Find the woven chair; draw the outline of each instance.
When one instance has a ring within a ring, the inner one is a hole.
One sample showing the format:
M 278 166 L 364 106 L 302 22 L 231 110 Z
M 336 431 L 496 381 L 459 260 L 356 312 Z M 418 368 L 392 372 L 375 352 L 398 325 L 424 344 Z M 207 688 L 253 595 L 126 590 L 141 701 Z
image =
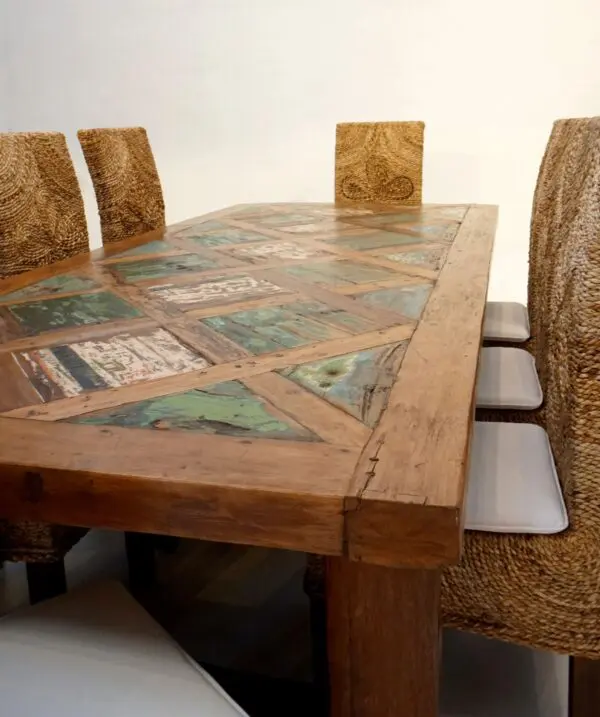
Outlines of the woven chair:
M 89 250 L 88 236 L 81 193 L 64 136 L 58 133 L 0 133 L 0 279 L 59 261 Z
M 65 259 L 89 250 L 87 229 L 81 193 L 64 135 L 57 133 L 0 133 L 0 277 L 6 277 Z M 25 561 L 27 565 L 30 599 L 34 602 L 64 591 L 66 587 L 63 558 L 67 551 L 85 534 L 84 530 L 30 522 L 11 523 L 0 519 L 0 561 Z
M 600 579 L 600 387 L 598 380 L 600 343 L 600 118 L 562 120 L 555 123 L 543 161 L 535 194 L 530 251 L 529 295 L 533 338 L 527 344 L 536 361 L 545 400 L 541 409 L 532 412 L 478 411 L 477 420 L 534 422 L 547 429 L 569 514 L 570 528 L 556 535 L 520 535 L 466 531 L 462 564 L 445 570 L 443 577 L 442 606 L 444 625 L 524 645 L 571 654 L 571 714 L 575 717 L 596 716 L 600 699 L 600 600 L 597 586 Z M 318 556 L 310 556 L 304 587 L 310 598 L 316 675 L 322 681 L 326 681 L 326 622 L 322 565 Z
M 513 535 L 466 532 L 462 564 L 444 571 L 442 601 L 445 625 L 541 649 L 547 649 L 572 655 L 572 715 L 597 715 L 600 692 L 600 630 L 600 384 L 598 380 L 600 344 L 600 118 L 557 121 L 554 127 L 550 150 L 544 160 L 549 166 L 548 181 L 539 186 L 536 199 L 543 209 L 535 221 L 541 238 L 531 256 L 537 309 L 532 316 L 535 356 L 546 400 L 539 418 L 548 432 L 569 515 L 570 529 L 555 536 Z
M 386 204 L 420 205 L 422 200 L 424 122 L 381 122 L 377 123 L 338 123 L 336 130 L 335 174 L 335 202 L 351 203 L 374 202 Z
M 77 133 L 92 180 L 96 196 L 101 225 L 102 241 L 106 244 L 129 238 L 133 236 L 165 227 L 165 209 L 161 186 L 155 162 L 145 128 L 140 127 L 81 130 Z

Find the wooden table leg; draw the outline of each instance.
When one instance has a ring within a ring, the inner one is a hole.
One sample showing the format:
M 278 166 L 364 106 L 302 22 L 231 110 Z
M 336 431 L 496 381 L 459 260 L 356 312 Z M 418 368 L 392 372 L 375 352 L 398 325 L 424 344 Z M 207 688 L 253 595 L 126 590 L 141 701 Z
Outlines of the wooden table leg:
M 328 612 L 328 643 L 332 717 L 438 717 L 439 660 L 440 655 L 439 610 L 440 574 L 435 570 L 396 569 L 350 561 L 344 558 L 327 558 L 326 573 Z

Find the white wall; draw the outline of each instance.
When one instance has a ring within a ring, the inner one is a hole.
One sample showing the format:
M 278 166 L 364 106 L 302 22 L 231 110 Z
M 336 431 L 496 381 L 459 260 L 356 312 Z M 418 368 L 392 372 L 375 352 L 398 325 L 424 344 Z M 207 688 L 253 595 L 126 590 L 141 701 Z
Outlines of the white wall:
M 8 52 L 7 43 L 8 31 L 7 27 L 8 11 L 8 5 L 0 3 L 0 132 L 8 130 L 8 99 L 7 95 L 8 87 Z
M 426 123 L 425 201 L 500 203 L 501 215 L 491 286 L 491 297 L 525 299 L 529 210 L 536 172 L 553 118 L 600 113 L 600 4 L 595 0 L 510 0 L 492 3 L 475 0 L 157 0 L 22 0 L 4 4 L 8 14 L 9 124 L 14 129 L 55 129 L 67 132 L 75 147 L 74 134 L 78 127 L 142 124 L 148 127 L 162 177 L 170 222 L 236 202 L 278 200 L 329 200 L 332 196 L 334 124 L 349 120 L 424 119 Z M 88 179 L 77 153 L 89 214 L 96 214 Z

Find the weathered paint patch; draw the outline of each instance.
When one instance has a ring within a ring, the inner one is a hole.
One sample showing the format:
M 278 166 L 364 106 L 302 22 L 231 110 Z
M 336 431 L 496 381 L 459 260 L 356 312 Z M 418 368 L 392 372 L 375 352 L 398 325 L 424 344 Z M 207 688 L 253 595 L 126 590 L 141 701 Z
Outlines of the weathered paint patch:
M 66 274 L 48 278 L 36 283 L 15 291 L 0 296 L 0 301 L 5 302 L 19 300 L 25 298 L 70 292 L 87 291 L 101 287 L 91 278 L 84 276 L 79 276 L 71 274 Z
M 254 395 L 242 384 L 233 380 L 208 387 L 141 401 L 98 413 L 71 418 L 68 422 L 95 425 L 114 425 L 123 427 L 162 430 L 194 431 L 198 433 L 281 440 L 308 441 L 320 441 L 319 437 L 294 421 L 276 411 L 263 399 Z
M 327 252 L 310 246 L 292 242 L 280 241 L 276 241 L 271 243 L 264 243 L 236 248 L 232 253 L 241 258 L 245 258 L 257 261 L 280 260 L 300 260 L 309 259 L 313 257 L 327 255 Z
M 427 216 L 432 217 L 438 217 L 455 220 L 459 222 L 463 220 L 469 207 L 467 206 L 461 205 L 453 206 L 445 206 L 441 205 L 441 206 L 427 208 Z
M 151 287 L 148 293 L 164 301 L 182 306 L 204 305 L 213 303 L 223 304 L 271 295 L 279 293 L 284 293 L 284 289 L 263 279 L 257 279 L 251 276 L 245 275 L 232 277 L 218 277 L 214 280 L 190 284 L 170 284 Z
M 382 231 L 368 235 L 348 236 L 340 236 L 324 239 L 325 241 L 350 250 L 359 251 L 366 251 L 380 248 L 407 245 L 408 244 L 420 243 L 425 240 L 417 236 L 386 231 Z
M 242 244 L 248 242 L 264 241 L 266 237 L 259 233 L 243 229 L 229 228 L 225 228 L 219 231 L 210 233 L 202 233 L 205 228 L 202 227 L 186 236 L 186 239 L 204 247 L 213 247 L 225 245 Z
M 216 268 L 216 262 L 209 258 L 196 254 L 183 254 L 174 256 L 108 265 L 111 271 L 127 283 L 154 279 L 183 273 L 200 272 Z
M 144 315 L 141 311 L 111 292 L 99 292 L 66 297 L 61 297 L 9 306 L 10 312 L 18 321 L 28 335 L 34 335 L 46 331 L 78 326 L 98 324 L 120 319 L 136 318 Z
M 408 342 L 393 344 L 290 367 L 280 371 L 282 375 L 372 427 L 376 424 L 384 407 L 388 392 L 394 380 Z
M 165 241 L 161 240 L 155 240 L 145 244 L 116 254 L 112 254 L 110 258 L 133 256 L 152 254 L 157 254 L 174 251 L 177 248 Z
M 410 265 L 422 266 L 436 271 L 440 269 L 447 253 L 447 248 L 438 247 L 438 248 L 425 249 L 419 250 L 394 253 L 384 255 L 386 259 Z
M 207 367 L 209 363 L 205 358 L 194 352 L 181 343 L 170 333 L 162 329 L 158 329 L 137 335 L 123 334 L 104 339 L 85 341 L 12 355 L 44 401 L 77 395 L 84 391 L 114 388 L 142 381 L 152 380 Z
M 313 218 L 310 214 L 296 213 L 279 213 L 274 215 L 262 216 L 253 222 L 259 224 L 266 226 L 278 227 L 292 224 L 305 223 L 313 223 Z
M 299 279 L 309 283 L 327 286 L 341 286 L 365 283 L 388 279 L 398 275 L 390 269 L 341 260 L 337 261 L 314 263 L 297 266 L 284 267 L 283 271 Z
M 433 287 L 432 284 L 428 284 L 411 285 L 403 287 L 384 288 L 371 291 L 356 295 L 354 298 L 358 299 L 364 303 L 375 308 L 383 308 L 395 311 L 415 320 L 419 318 L 426 304 Z
M 264 308 L 237 312 L 222 316 L 210 317 L 203 320 L 205 324 L 225 335 L 240 346 L 255 354 L 263 354 L 280 350 L 332 339 L 347 333 L 358 333 L 370 330 L 374 327 L 368 320 L 341 310 L 332 309 L 318 302 L 296 302 L 285 306 Z

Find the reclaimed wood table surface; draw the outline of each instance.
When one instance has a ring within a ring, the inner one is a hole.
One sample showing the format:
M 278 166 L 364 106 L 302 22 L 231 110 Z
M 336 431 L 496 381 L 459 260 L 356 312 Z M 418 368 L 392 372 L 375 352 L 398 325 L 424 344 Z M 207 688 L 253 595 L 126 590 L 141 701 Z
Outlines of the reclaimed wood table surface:
M 327 556 L 328 632 L 333 714 L 340 717 L 434 717 L 437 713 L 440 570 L 460 557 L 464 493 L 478 355 L 496 217 L 494 206 L 438 205 L 348 208 L 329 204 L 265 204 L 236 206 L 0 282 L 0 516 L 69 525 L 94 526 L 307 551 Z

